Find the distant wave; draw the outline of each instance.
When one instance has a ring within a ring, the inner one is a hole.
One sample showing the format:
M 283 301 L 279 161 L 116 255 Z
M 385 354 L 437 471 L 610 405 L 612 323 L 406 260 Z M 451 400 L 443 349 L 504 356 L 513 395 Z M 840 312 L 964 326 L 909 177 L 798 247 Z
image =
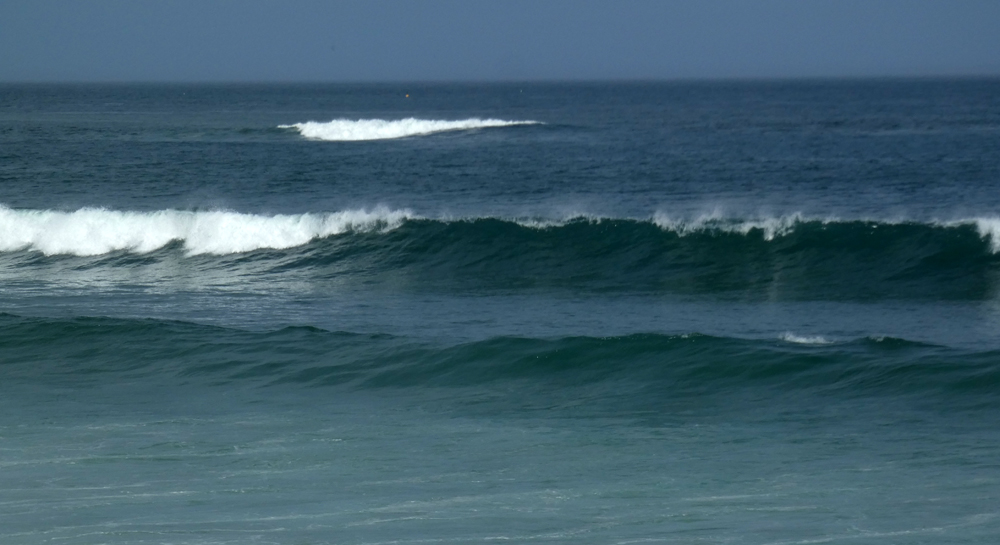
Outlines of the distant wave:
M 303 136 L 307 138 L 328 141 L 361 141 L 393 139 L 451 131 L 538 124 L 538 121 L 511 121 L 496 119 L 487 119 L 473 118 L 461 120 L 429 120 L 413 118 L 399 120 L 367 119 L 352 120 L 348 119 L 337 119 L 327 122 L 317 122 L 313 121 L 278 126 L 284 129 L 296 129 Z
M 174 241 L 182 241 L 188 254 L 230 254 L 266 248 L 279 249 L 303 245 L 314 239 L 354 231 L 370 231 L 392 229 L 410 215 L 407 211 L 380 208 L 371 210 L 350 210 L 331 213 L 280 215 L 258 215 L 226 211 L 189 211 L 167 210 L 152 212 L 135 212 L 88 208 L 69 212 L 45 210 L 15 210 L 0 206 L 0 252 L 32 250 L 48 255 L 65 254 L 84 256 L 98 255 L 118 251 L 145 253 L 159 249 Z

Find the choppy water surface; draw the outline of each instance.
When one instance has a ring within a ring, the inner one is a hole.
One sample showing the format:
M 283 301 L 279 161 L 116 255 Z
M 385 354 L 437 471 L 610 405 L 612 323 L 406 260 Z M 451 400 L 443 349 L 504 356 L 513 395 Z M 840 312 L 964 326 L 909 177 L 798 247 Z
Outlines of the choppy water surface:
M 994 543 L 1000 533 L 1000 434 L 1000 83 L 996 79 L 652 84 L 255 86 L 0 86 L 0 536 L 5 543 L 658 543 Z

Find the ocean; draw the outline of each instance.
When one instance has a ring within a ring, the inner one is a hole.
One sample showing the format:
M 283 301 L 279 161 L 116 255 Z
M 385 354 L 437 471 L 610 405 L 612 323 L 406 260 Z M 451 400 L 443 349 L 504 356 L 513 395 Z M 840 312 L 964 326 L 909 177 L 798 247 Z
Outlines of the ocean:
M 7 544 L 430 544 L 439 543 L 694 544 L 993 544 L 1000 537 L 1000 80 L 974 78 L 593 83 L 132 85 L 0 85 L 0 542 Z

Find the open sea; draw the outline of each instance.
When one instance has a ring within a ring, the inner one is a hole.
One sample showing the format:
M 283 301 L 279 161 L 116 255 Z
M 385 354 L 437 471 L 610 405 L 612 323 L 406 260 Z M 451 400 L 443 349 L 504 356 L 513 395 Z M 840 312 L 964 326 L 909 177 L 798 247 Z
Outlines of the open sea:
M 0 90 L 0 544 L 781 544 L 1000 544 L 1000 79 L 891 79 L 648 83 L 295 85 L 1 85 Z

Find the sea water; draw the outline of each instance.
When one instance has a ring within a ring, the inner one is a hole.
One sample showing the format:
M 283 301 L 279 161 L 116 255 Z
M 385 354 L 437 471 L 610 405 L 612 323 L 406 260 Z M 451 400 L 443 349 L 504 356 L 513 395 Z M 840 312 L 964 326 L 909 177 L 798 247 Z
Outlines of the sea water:
M 645 83 L 309 85 L 4 85 L 0 99 L 0 542 L 15 544 L 740 543 L 997 543 L 1000 535 L 1000 79 Z

